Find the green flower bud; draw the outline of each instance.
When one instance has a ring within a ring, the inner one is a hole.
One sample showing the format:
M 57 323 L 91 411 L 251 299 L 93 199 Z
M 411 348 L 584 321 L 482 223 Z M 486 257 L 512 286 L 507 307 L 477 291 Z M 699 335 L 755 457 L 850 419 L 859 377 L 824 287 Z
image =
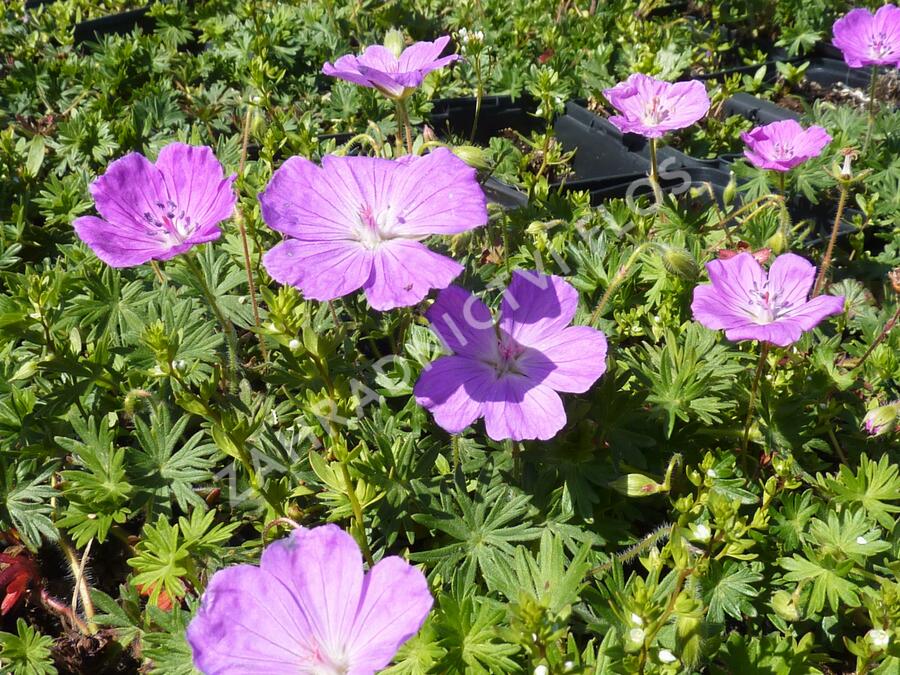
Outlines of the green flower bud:
M 630 497 L 643 497 L 659 493 L 663 490 L 663 486 L 652 479 L 642 474 L 636 473 L 632 473 L 619 478 L 609 484 L 610 487 L 620 493 Z
M 894 428 L 896 424 L 898 416 L 898 402 L 887 405 L 870 410 L 863 419 L 862 427 L 870 436 L 875 437 L 881 436 L 890 433 Z
M 773 595 L 771 604 L 776 613 L 784 620 L 794 622 L 800 620 L 800 613 L 792 595 L 786 591 L 780 590 Z
M 386 33 L 384 41 L 384 46 L 394 54 L 398 59 L 401 55 L 405 46 L 405 39 L 403 33 L 396 29 L 391 29 Z
M 684 248 L 672 246 L 664 246 L 662 249 L 662 260 L 667 271 L 680 277 L 689 280 L 695 279 L 699 273 L 699 267 L 696 261 L 689 251 Z
M 779 228 L 772 236 L 767 239 L 765 247 L 771 249 L 776 256 L 789 249 L 789 240 L 783 228 Z
M 452 148 L 453 153 L 470 166 L 479 170 L 487 170 L 491 168 L 490 163 L 484 150 L 475 146 L 467 145 L 459 145 Z

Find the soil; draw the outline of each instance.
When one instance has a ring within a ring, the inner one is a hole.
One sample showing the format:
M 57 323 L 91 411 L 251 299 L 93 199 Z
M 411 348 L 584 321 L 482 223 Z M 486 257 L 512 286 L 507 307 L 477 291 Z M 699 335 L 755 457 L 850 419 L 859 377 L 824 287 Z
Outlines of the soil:
M 822 100 L 837 104 L 847 105 L 860 110 L 867 110 L 869 95 L 867 90 L 850 86 L 840 83 L 830 86 L 824 86 L 814 82 L 804 80 L 794 91 L 778 99 L 776 103 L 781 106 L 797 112 L 803 112 L 804 108 L 803 100 L 811 102 L 818 100 Z M 876 86 L 876 102 L 882 106 L 900 106 L 900 74 L 896 71 L 880 74 Z

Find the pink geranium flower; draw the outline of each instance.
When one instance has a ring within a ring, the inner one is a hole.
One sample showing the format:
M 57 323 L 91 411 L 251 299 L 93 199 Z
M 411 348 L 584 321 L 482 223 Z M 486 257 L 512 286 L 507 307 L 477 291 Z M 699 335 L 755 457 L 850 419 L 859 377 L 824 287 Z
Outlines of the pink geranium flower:
M 828 316 L 843 312 L 844 297 L 821 295 L 809 300 L 808 296 L 815 278 L 815 267 L 802 257 L 789 253 L 777 257 L 767 273 L 750 253 L 741 253 L 731 258 L 706 263 L 711 283 L 695 287 L 692 308 L 694 319 L 712 330 L 725 330 L 726 337 L 731 340 L 760 340 L 784 347 L 799 340 L 803 332 L 810 331 Z
M 741 132 L 741 138 L 747 146 L 744 153 L 748 160 L 757 168 L 785 172 L 809 159 L 817 157 L 832 139 L 823 127 L 814 125 L 805 130 L 796 120 L 789 119 L 754 128 L 749 132 Z
M 707 113 L 710 103 L 704 84 L 699 81 L 670 83 L 638 73 L 629 76 L 627 80 L 603 92 L 610 103 L 620 114 L 609 117 L 609 121 L 624 133 L 635 133 L 650 138 L 659 138 L 671 131 L 687 127 L 695 123 Z
M 153 259 L 166 260 L 186 251 L 196 245 L 217 239 L 221 233 L 218 224 L 232 215 L 236 198 L 232 185 L 237 175 L 225 178 L 223 169 L 210 148 L 171 143 L 161 150 L 155 164 L 139 153 L 131 153 L 111 163 L 106 172 L 91 184 L 90 190 L 101 218 L 90 216 L 78 217 L 73 223 L 77 235 L 93 250 L 97 257 L 113 267 L 128 267 L 143 264 Z
M 861 8 L 853 9 L 833 24 L 834 45 L 842 51 L 846 62 L 850 67 L 857 68 L 869 66 L 900 66 L 900 7 L 890 4 L 881 6 L 873 15 L 870 10 Z
M 426 368 L 413 389 L 417 402 L 431 411 L 437 424 L 450 433 L 458 433 L 483 416 L 488 436 L 495 440 L 550 439 L 565 425 L 566 415 L 558 392 L 581 393 L 587 391 L 606 370 L 607 341 L 603 333 L 588 326 L 569 326 L 578 305 L 578 294 L 572 286 L 559 277 L 516 270 L 502 300 L 499 320 L 495 326 L 488 308 L 471 294 L 456 286 L 443 291 L 426 314 L 434 330 L 454 354 L 437 360 Z
M 324 157 L 321 167 L 301 157 L 290 158 L 277 170 L 260 198 L 263 218 L 270 227 L 289 236 L 265 254 L 262 262 L 275 281 L 297 287 L 307 297 L 325 302 L 363 288 L 372 307 L 383 311 L 420 302 L 432 288 L 445 288 L 464 270 L 460 264 L 427 248 L 421 241 L 434 234 L 456 234 L 484 225 L 487 221 L 486 199 L 473 170 L 446 148 L 439 148 L 425 157 L 407 157 L 394 161 L 369 157 Z
M 380 45 L 368 46 L 360 56 L 348 55 L 340 57 L 333 65 L 329 62 L 323 66 L 323 74 L 336 77 L 367 87 L 377 89 L 390 98 L 398 99 L 407 97 L 421 84 L 427 74 L 459 59 L 459 55 L 453 54 L 440 58 L 441 54 L 450 40 L 449 36 L 443 36 L 432 42 L 425 41 L 417 42 L 405 49 L 398 58 L 390 49 Z
M 187 629 L 187 639 L 192 649 L 194 665 L 206 675 L 246 675 L 302 673 L 347 673 L 355 675 L 371 675 L 389 665 L 400 646 L 420 629 L 434 603 L 423 574 L 400 557 L 385 557 L 364 574 L 361 553 L 353 538 L 334 524 L 294 531 L 288 538 L 270 544 L 263 553 L 259 567 L 243 564 L 220 570 L 210 579 L 197 614 Z

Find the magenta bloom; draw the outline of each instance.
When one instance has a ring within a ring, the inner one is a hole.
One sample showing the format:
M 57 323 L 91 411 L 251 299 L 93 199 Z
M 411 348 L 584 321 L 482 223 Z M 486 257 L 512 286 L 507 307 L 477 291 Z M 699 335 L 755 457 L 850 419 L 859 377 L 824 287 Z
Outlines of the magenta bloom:
M 76 232 L 101 260 L 113 267 L 129 267 L 146 263 L 152 259 L 167 260 L 197 245 L 217 239 L 221 233 L 218 224 L 232 215 L 236 198 L 232 185 L 237 175 L 225 178 L 223 169 L 210 148 L 171 143 L 161 150 L 155 164 L 139 153 L 130 153 L 111 163 L 106 172 L 91 184 L 90 190 L 101 218 L 90 216 L 79 217 L 73 223 Z
M 805 130 L 796 120 L 790 120 L 778 121 L 741 133 L 741 138 L 747 146 L 744 153 L 748 160 L 757 168 L 785 172 L 809 159 L 819 156 L 832 139 L 823 127 L 814 125 Z
M 397 556 L 384 558 L 364 574 L 362 556 L 353 538 L 334 524 L 314 528 L 296 530 L 287 538 L 270 544 L 263 553 L 259 567 L 243 564 L 220 570 L 210 580 L 197 613 L 186 631 L 195 666 L 206 675 L 232 675 L 348 673 L 354 675 L 370 675 L 388 666 L 400 646 L 420 629 L 433 603 L 424 574 Z
M 392 99 L 404 98 L 413 92 L 422 82 L 427 74 L 459 59 L 459 55 L 453 54 L 440 58 L 441 54 L 450 40 L 449 36 L 443 36 L 432 42 L 417 42 L 405 49 L 398 58 L 392 51 L 382 45 L 371 45 L 360 56 L 346 55 L 339 58 L 333 65 L 329 62 L 324 65 L 322 72 L 327 75 L 340 78 L 367 87 L 377 89 Z
M 439 358 L 424 370 L 414 389 L 417 402 L 431 411 L 437 424 L 450 433 L 458 433 L 483 415 L 487 433 L 494 440 L 550 439 L 565 425 L 566 415 L 558 392 L 584 393 L 606 370 L 607 343 L 603 333 L 588 326 L 569 326 L 578 305 L 578 293 L 562 278 L 517 270 L 504 294 L 498 324 L 494 325 L 489 309 L 470 293 L 456 286 L 443 290 L 426 314 L 433 329 L 454 354 Z
M 325 302 L 363 288 L 372 307 L 381 310 L 413 305 L 422 300 L 432 288 L 446 288 L 463 269 L 461 265 L 428 249 L 421 241 L 434 234 L 456 234 L 484 225 L 487 221 L 486 201 L 473 169 L 444 147 L 422 157 L 407 157 L 394 161 L 376 158 L 325 156 L 321 168 L 301 157 L 290 158 L 277 170 L 260 198 L 263 218 L 270 227 L 290 237 L 267 252 L 262 260 L 269 274 L 280 283 L 296 286 L 307 297 Z
M 846 62 L 850 67 L 857 68 L 869 66 L 900 66 L 900 7 L 890 4 L 881 6 L 873 15 L 868 9 L 855 8 L 833 24 L 834 45 L 842 51 Z
M 810 331 L 825 318 L 843 312 L 844 298 L 830 295 L 820 295 L 808 301 L 808 295 L 813 284 L 816 270 L 812 264 L 802 257 L 789 253 L 776 257 L 767 274 L 751 254 L 745 252 L 724 260 L 713 260 L 706 265 L 712 284 L 698 285 L 694 291 L 692 309 L 695 320 L 714 331 L 724 329 L 729 340 L 760 340 L 784 347 L 796 342 L 805 331 Z
M 711 105 L 703 82 L 693 80 L 685 82 L 670 83 L 639 73 L 634 73 L 613 88 L 604 90 L 603 94 L 620 114 L 609 117 L 609 121 L 624 133 L 635 133 L 650 138 L 659 138 L 671 131 L 687 127 L 704 117 Z

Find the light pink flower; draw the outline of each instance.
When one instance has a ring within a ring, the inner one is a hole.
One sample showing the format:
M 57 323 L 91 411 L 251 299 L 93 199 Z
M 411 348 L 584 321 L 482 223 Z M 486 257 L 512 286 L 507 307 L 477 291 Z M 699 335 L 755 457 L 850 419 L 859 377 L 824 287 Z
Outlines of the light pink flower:
M 464 270 L 460 264 L 427 248 L 421 241 L 433 235 L 452 235 L 482 226 L 487 222 L 486 200 L 474 170 L 444 147 L 422 157 L 409 156 L 394 161 L 376 158 L 325 156 L 320 167 L 301 157 L 290 158 L 277 170 L 259 199 L 266 224 L 289 237 L 264 255 L 263 264 L 275 281 L 297 287 L 306 297 L 324 302 L 363 289 L 372 307 L 383 311 L 420 302 L 431 289 L 444 289 Z
M 757 168 L 785 172 L 809 159 L 819 156 L 832 139 L 823 127 L 814 125 L 805 130 L 796 120 L 789 119 L 754 128 L 749 132 L 741 132 L 741 138 L 747 146 L 744 153 L 748 160 Z
M 706 115 L 710 105 L 710 101 L 703 83 L 695 80 L 685 82 L 671 83 L 638 73 L 629 76 L 627 80 L 603 92 L 610 103 L 620 114 L 609 117 L 609 121 L 624 133 L 635 133 L 650 138 L 659 138 L 671 131 L 690 126 Z

